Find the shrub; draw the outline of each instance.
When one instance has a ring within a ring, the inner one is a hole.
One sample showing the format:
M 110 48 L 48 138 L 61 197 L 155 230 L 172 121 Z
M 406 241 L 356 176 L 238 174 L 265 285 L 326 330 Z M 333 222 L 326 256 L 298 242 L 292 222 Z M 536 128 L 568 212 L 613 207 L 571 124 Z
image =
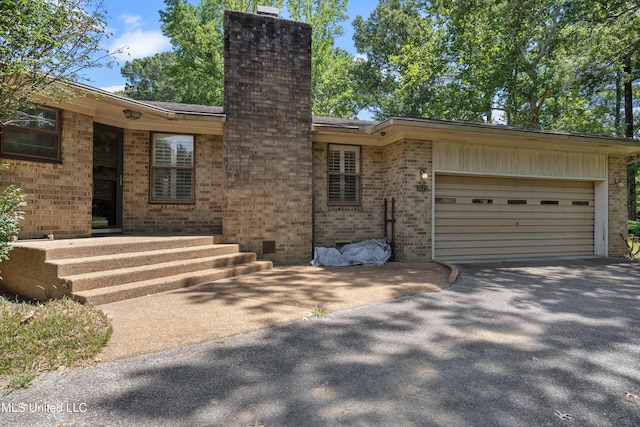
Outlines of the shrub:
M 9 259 L 9 253 L 13 248 L 11 241 L 13 237 L 19 233 L 19 223 L 23 218 L 24 212 L 20 209 L 27 204 L 24 202 L 25 195 L 20 188 L 14 185 L 9 185 L 0 195 L 0 262 Z M 0 173 L 9 166 L 3 163 L 0 167 Z

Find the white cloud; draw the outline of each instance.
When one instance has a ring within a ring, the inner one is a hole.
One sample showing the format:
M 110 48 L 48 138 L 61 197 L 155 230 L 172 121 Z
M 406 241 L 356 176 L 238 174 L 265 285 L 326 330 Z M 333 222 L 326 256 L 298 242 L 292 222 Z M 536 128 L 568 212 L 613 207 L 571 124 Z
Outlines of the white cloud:
M 144 22 L 141 17 L 137 15 L 124 14 L 118 18 L 124 25 L 124 31 L 110 42 L 107 48 L 109 52 L 122 51 L 113 56 L 120 61 L 129 61 L 133 59 L 151 56 L 157 53 L 168 50 L 170 46 L 170 40 L 162 34 L 159 29 L 146 30 L 142 29 Z
M 115 86 L 101 87 L 103 88 L 99 88 L 108 92 L 115 93 L 116 91 L 120 91 L 124 90 L 125 86 L 126 85 L 113 85 Z
M 120 20 L 124 22 L 125 25 L 129 28 L 138 28 L 138 27 L 142 26 L 143 21 L 141 16 L 138 15 L 124 14 L 120 16 Z

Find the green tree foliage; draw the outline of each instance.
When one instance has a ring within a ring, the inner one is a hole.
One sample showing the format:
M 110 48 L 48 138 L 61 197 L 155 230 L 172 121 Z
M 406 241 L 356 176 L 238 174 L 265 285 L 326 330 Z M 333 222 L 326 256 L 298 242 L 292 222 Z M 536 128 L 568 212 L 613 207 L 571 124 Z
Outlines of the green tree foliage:
M 121 74 L 128 80 L 121 94 L 134 99 L 153 101 L 180 102 L 181 95 L 177 87 L 169 76 L 166 71 L 175 66 L 176 60 L 174 52 L 162 52 L 150 57 L 146 57 L 129 61 L 125 65 L 121 70 Z
M 186 0 L 165 0 L 165 9 L 160 14 L 164 34 L 170 38 L 173 48 L 170 54 L 128 62 L 121 72 L 128 81 L 124 93 L 135 99 L 158 100 L 209 105 L 223 105 L 223 70 L 223 18 L 225 9 L 255 13 L 258 5 L 271 6 L 286 10 L 291 18 L 311 24 L 313 28 L 313 109 L 315 114 L 349 117 L 354 117 L 357 113 L 358 104 L 351 77 L 352 56 L 334 46 L 334 38 L 342 33 L 341 23 L 346 19 L 346 0 L 245 0 L 201 0 L 199 4 L 195 5 Z M 179 88 L 177 93 L 168 89 Z
M 270 6 L 280 6 L 281 0 L 272 0 L 260 2 L 256 0 L 201 0 L 199 4 L 195 5 L 186 0 L 165 0 L 165 10 L 160 12 L 163 33 L 170 38 L 176 60 L 167 67 L 166 71 L 174 86 L 180 88 L 180 102 L 207 105 L 223 105 L 223 41 L 223 18 L 225 9 L 249 12 L 255 12 L 259 4 Z
M 0 123 L 4 123 L 13 119 L 16 112 L 34 105 L 34 95 L 43 96 L 56 100 L 62 100 L 71 95 L 68 86 L 64 82 L 78 80 L 84 70 L 101 66 L 106 55 L 99 57 L 101 43 L 107 36 L 101 3 L 95 3 L 90 0 L 0 0 Z
M 288 0 L 287 5 L 287 11 L 292 19 L 310 24 L 313 28 L 312 37 L 312 82 L 313 114 L 318 115 L 324 115 L 338 117 L 356 117 L 358 110 L 357 93 L 354 89 L 353 73 L 353 58 L 349 53 L 336 47 L 334 42 L 335 38 L 343 34 L 342 24 L 346 19 L 347 0 Z
M 483 122 L 493 122 L 498 115 L 506 124 L 559 129 L 581 132 L 619 135 L 622 124 L 620 94 L 623 83 L 637 79 L 640 26 L 637 1 L 578 0 L 570 2 L 559 0 L 470 0 L 458 1 L 380 0 L 378 6 L 366 20 L 358 16 L 354 24 L 356 49 L 366 57 L 359 65 L 358 74 L 367 106 L 380 118 L 392 115 L 403 115 Z M 632 63 L 630 72 L 624 72 L 624 60 Z
M 433 63 L 425 62 L 413 80 L 414 84 L 408 85 L 409 67 L 417 55 L 422 39 L 430 39 L 429 44 L 422 46 L 425 51 L 419 60 L 426 61 L 430 52 L 438 49 L 440 42 L 437 33 L 423 15 L 419 0 L 389 0 L 381 2 L 366 21 L 359 15 L 354 21 L 354 40 L 357 51 L 366 58 L 358 61 L 356 71 L 362 102 L 361 107 L 370 109 L 376 118 L 381 119 L 392 116 L 410 116 L 419 117 L 429 113 L 423 109 L 435 98 L 439 78 L 442 73 L 442 61 L 437 60 Z M 407 52 L 410 47 L 416 47 L 412 53 Z M 424 36 L 422 31 L 427 31 L 431 36 Z

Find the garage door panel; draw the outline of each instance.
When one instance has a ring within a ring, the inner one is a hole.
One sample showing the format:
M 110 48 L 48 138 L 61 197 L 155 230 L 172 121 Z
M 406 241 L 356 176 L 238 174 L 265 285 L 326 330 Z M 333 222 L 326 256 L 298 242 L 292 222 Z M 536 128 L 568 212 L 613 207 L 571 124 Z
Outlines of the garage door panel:
M 510 258 L 533 257 L 568 256 L 585 256 L 593 254 L 593 244 L 581 246 L 572 244 L 570 245 L 555 246 L 550 251 L 550 246 L 523 246 L 515 248 L 509 248 L 509 252 L 505 254 L 505 248 L 501 247 L 461 248 L 460 247 L 446 250 L 450 259 L 457 260 L 467 260 L 494 258 Z
M 574 197 L 568 196 L 558 197 L 556 192 L 556 197 L 551 197 L 542 193 L 521 193 L 516 195 L 512 192 L 504 192 L 504 194 L 484 194 L 476 193 L 471 196 L 457 196 L 447 193 L 446 197 L 437 197 L 435 202 L 442 205 L 450 205 L 454 206 L 461 205 L 493 204 L 510 205 L 518 205 L 521 201 L 526 200 L 526 206 L 555 206 L 553 205 L 543 204 L 542 201 L 557 200 L 559 205 L 593 207 L 593 194 L 587 194 Z M 488 203 L 482 203 L 478 200 L 492 200 Z M 585 205 L 584 202 L 589 202 Z
M 482 223 L 468 221 L 462 223 L 460 218 L 442 218 L 436 217 L 436 221 L 440 228 L 445 227 L 453 227 L 451 231 L 455 231 L 456 227 L 469 227 L 477 229 L 484 229 L 489 226 L 502 227 L 516 227 L 521 230 L 528 231 L 527 227 L 536 226 L 546 227 L 550 230 L 562 230 L 564 227 L 585 226 L 593 228 L 594 222 L 592 218 L 584 219 L 556 219 L 554 223 L 550 224 L 546 219 L 520 219 L 517 224 L 513 222 L 508 223 L 501 219 L 493 217 L 489 219 L 483 219 Z M 441 231 L 439 229 L 437 233 Z
M 445 186 L 460 187 L 466 187 L 475 186 L 479 188 L 498 188 L 512 187 L 524 189 L 529 188 L 541 189 L 546 188 L 586 188 L 593 185 L 591 181 L 569 181 L 522 178 L 489 177 L 483 176 L 474 176 L 454 175 L 438 174 L 436 177 L 436 185 L 440 188 L 445 188 Z
M 554 233 L 550 232 L 530 233 L 504 233 L 500 235 L 492 236 L 487 236 L 487 234 L 467 234 L 463 236 L 456 235 L 445 237 L 441 237 L 440 242 L 443 245 L 453 241 L 458 246 L 462 241 L 471 245 L 475 242 L 486 242 L 490 240 L 495 241 L 520 241 L 524 240 L 535 241 L 547 241 L 561 239 L 576 241 L 581 239 L 591 241 L 594 235 L 592 234 L 585 238 L 586 233 L 582 230 L 571 232 L 566 231 Z
M 589 219 L 593 218 L 593 211 L 589 212 L 584 212 L 556 211 L 539 212 L 521 211 L 523 215 L 515 215 L 514 212 L 508 212 L 497 210 L 491 210 L 487 209 L 482 211 L 472 211 L 454 210 L 448 211 L 452 215 L 446 215 L 445 211 L 439 211 L 435 218 L 448 218 L 464 220 L 496 219 L 521 223 L 530 219 L 541 220 L 545 219 L 549 220 L 556 219 L 560 220 L 585 219 Z
M 456 198 L 456 202 L 460 203 L 460 199 L 465 199 L 493 197 L 511 198 L 516 195 L 521 198 L 542 198 L 542 195 L 557 194 L 563 199 L 589 200 L 593 200 L 593 187 L 585 188 L 580 190 L 576 189 L 571 190 L 558 188 L 551 191 L 541 191 L 523 190 L 515 187 L 498 189 L 477 188 L 477 189 L 467 187 L 463 189 L 439 189 L 449 197 Z
M 593 183 L 584 181 L 570 181 L 436 175 L 435 183 L 435 229 L 434 248 L 436 258 L 456 260 L 494 258 L 507 258 L 570 255 L 592 255 L 594 250 L 594 226 L 595 208 Z
M 480 230 L 476 227 L 444 227 L 438 235 L 438 242 L 447 241 L 453 239 L 464 242 L 467 236 L 480 236 L 485 239 L 497 239 L 504 234 L 518 236 L 525 238 L 534 239 L 533 235 L 551 233 L 555 234 L 560 233 L 574 233 L 583 236 L 593 236 L 593 225 L 587 226 L 571 226 L 545 227 L 525 229 L 516 226 L 508 227 L 492 226 L 484 227 Z
M 538 239 L 527 239 L 525 235 L 521 239 L 501 240 L 472 240 L 464 242 L 464 249 L 476 249 L 480 250 L 489 249 L 502 249 L 504 254 L 504 249 L 512 250 L 514 248 L 518 249 L 524 246 L 528 249 L 535 248 L 543 248 L 549 246 L 559 247 L 563 246 L 572 247 L 587 246 L 592 247 L 592 239 L 585 238 L 569 239 L 548 239 L 544 240 Z M 458 241 L 443 241 L 439 243 L 441 249 L 450 249 L 454 250 L 460 248 L 462 242 Z

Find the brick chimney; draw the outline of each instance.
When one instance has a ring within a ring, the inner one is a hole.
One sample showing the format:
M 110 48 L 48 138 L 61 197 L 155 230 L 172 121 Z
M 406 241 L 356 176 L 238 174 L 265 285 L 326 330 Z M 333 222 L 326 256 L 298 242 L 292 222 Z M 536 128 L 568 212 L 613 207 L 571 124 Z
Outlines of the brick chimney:
M 243 250 L 257 252 L 260 258 L 283 263 L 309 262 L 312 255 L 312 154 L 311 131 L 312 122 L 311 101 L 311 25 L 282 19 L 269 14 L 254 14 L 225 11 L 224 22 L 225 38 L 224 42 L 225 92 L 224 98 L 226 117 L 224 134 L 225 200 L 223 207 L 223 233 L 226 241 L 239 243 Z

